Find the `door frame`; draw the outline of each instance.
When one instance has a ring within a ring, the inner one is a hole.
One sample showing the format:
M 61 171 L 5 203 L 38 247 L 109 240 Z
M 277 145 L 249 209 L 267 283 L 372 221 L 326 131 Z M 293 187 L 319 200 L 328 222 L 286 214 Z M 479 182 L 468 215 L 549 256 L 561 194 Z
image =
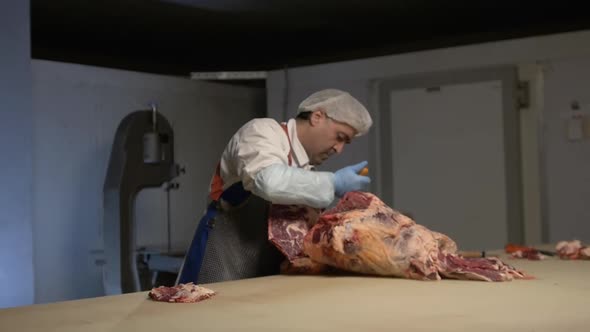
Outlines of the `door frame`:
M 370 145 L 369 159 L 374 168 L 371 172 L 377 181 L 372 181 L 371 190 L 383 199 L 385 203 L 392 206 L 394 193 L 392 186 L 383 184 L 390 184 L 394 181 L 392 172 L 383 171 L 393 169 L 393 157 L 391 153 L 393 137 L 390 128 L 391 119 L 390 108 L 391 104 L 390 91 L 400 90 L 438 87 L 446 85 L 474 83 L 488 81 L 502 81 L 502 107 L 504 158 L 506 210 L 507 232 L 508 241 L 514 243 L 524 243 L 524 229 L 521 160 L 520 119 L 518 101 L 518 68 L 514 66 L 499 66 L 493 67 L 434 72 L 373 79 L 369 83 L 369 92 L 374 112 L 373 117 L 376 124 L 369 134 Z

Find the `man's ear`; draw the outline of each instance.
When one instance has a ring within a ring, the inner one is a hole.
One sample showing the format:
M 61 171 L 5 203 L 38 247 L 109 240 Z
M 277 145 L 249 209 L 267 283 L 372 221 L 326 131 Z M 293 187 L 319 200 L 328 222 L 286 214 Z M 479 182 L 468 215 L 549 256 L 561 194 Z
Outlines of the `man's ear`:
M 320 122 L 324 120 L 326 116 L 322 108 L 317 108 L 317 109 L 313 111 L 309 119 L 310 123 L 311 126 L 315 126 L 319 124 Z

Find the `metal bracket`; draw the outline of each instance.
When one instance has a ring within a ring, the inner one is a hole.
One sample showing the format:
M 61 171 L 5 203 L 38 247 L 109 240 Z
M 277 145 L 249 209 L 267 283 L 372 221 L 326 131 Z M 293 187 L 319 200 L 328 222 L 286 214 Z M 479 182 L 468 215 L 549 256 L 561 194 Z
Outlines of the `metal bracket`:
M 529 82 L 527 81 L 519 81 L 517 87 L 517 105 L 519 109 L 525 109 L 529 107 L 530 105 L 530 91 Z

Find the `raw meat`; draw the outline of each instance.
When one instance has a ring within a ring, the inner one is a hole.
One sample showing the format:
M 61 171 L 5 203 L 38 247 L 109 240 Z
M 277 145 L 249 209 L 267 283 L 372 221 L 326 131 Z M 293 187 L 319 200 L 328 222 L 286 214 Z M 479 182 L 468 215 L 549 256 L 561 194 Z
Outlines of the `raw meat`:
M 498 257 L 478 258 L 463 258 L 457 255 L 450 254 L 444 255 L 439 255 L 439 264 L 438 271 L 443 276 L 452 279 L 472 280 L 491 281 L 507 281 L 515 279 L 532 279 L 532 277 L 525 274 L 504 263 Z
M 529 246 L 520 245 L 511 243 L 507 243 L 505 247 L 505 252 L 511 255 L 512 258 L 526 259 L 531 260 L 541 260 L 546 259 L 546 256 L 539 250 L 533 247 Z M 551 254 L 550 252 L 544 251 L 546 253 Z
M 590 248 L 584 245 L 578 240 L 574 240 L 572 241 L 561 241 L 556 244 L 556 250 L 558 254 L 561 259 L 568 259 L 572 260 L 581 259 L 590 259 Z
M 306 233 L 302 240 L 299 232 L 296 238 L 286 238 L 287 232 L 277 230 L 288 226 L 284 222 L 287 218 L 280 213 L 272 215 L 269 221 L 269 229 L 273 229 L 273 242 L 288 258 L 289 262 L 284 264 L 284 270 L 293 273 L 299 271 L 310 273 L 317 270 L 322 271 L 333 269 L 365 274 L 389 276 L 423 280 L 439 280 L 443 277 L 458 279 L 466 279 L 492 281 L 501 281 L 527 277 L 522 273 L 495 258 L 482 258 L 472 259 L 464 258 L 457 254 L 457 244 L 445 234 L 432 231 L 386 205 L 373 194 L 362 192 L 350 192 L 343 197 L 335 207 L 320 214 L 317 222 L 290 214 L 288 219 L 305 225 L 296 228 Z M 305 264 L 316 264 L 306 269 Z
M 532 249 L 528 250 L 518 250 L 512 253 L 511 252 L 511 257 L 516 258 L 521 258 L 531 260 L 542 260 L 546 259 L 546 256 L 539 252 L 539 251 L 535 249 Z
M 216 292 L 201 286 L 196 285 L 192 283 L 188 283 L 186 284 L 181 284 L 171 287 L 162 286 L 152 289 L 148 294 L 150 298 L 156 301 L 165 302 L 188 303 L 193 303 L 202 301 L 216 295 Z
M 309 207 L 293 205 L 284 205 L 272 204 L 269 213 L 268 231 L 269 239 L 287 258 L 290 262 L 300 257 L 306 257 L 302 254 L 303 246 L 303 239 L 310 227 L 312 227 L 319 218 L 320 211 Z

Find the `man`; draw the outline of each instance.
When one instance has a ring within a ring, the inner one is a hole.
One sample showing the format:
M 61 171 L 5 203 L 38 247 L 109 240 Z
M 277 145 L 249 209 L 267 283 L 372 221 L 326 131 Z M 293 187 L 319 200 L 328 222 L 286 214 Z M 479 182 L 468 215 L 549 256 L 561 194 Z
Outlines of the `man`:
M 344 145 L 350 143 L 352 139 L 367 133 L 372 124 L 372 120 L 366 108 L 348 93 L 333 88 L 313 93 L 299 105 L 297 118 L 281 124 L 269 118 L 251 120 L 237 131 L 226 146 L 211 182 L 209 197 L 211 202 L 198 227 L 178 277 L 177 283 L 206 283 L 276 274 L 283 259 L 282 255 L 268 240 L 267 218 L 270 204 L 305 205 L 315 208 L 325 208 L 348 191 L 365 190 L 371 179 L 358 173 L 367 165 L 366 161 L 343 168 L 334 173 L 315 171 L 313 167 L 319 165 L 331 156 L 342 152 Z

